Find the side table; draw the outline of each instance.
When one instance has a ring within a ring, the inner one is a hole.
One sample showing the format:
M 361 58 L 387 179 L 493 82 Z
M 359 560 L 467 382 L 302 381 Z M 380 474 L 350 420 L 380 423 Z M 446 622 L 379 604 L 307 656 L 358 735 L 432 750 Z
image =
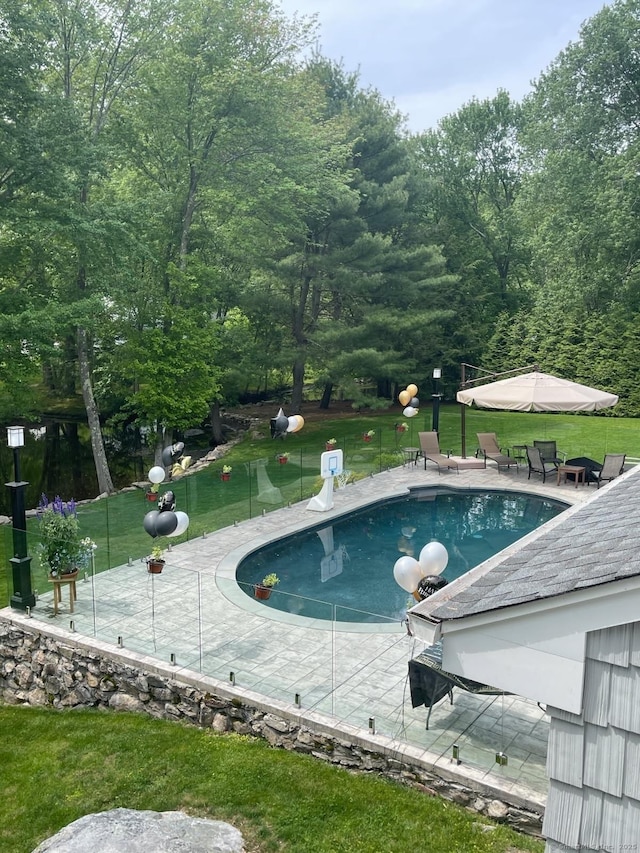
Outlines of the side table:
M 567 475 L 571 473 L 574 477 L 576 489 L 579 483 L 585 484 L 585 467 L 573 465 L 565 465 L 567 464 L 558 466 L 557 471 L 557 484 L 559 485 L 563 482 L 567 483 Z
M 53 595 L 54 615 L 58 615 L 58 609 L 62 599 L 62 590 L 63 586 L 68 586 L 69 590 L 69 612 L 74 613 L 74 603 L 77 599 L 76 586 L 76 582 L 78 571 L 73 573 L 54 576 L 49 575 L 48 579 L 53 585 Z
M 420 447 L 403 447 L 402 451 L 404 459 L 403 466 L 412 462 L 417 466 L 417 461 L 420 455 Z

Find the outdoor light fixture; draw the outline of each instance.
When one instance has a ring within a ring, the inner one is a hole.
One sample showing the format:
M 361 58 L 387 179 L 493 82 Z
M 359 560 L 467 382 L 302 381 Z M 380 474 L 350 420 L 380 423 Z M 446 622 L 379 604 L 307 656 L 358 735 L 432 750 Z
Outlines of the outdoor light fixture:
M 508 766 L 508 757 L 506 753 L 500 751 L 496 753 L 495 758 L 496 763 L 500 766 Z
M 18 448 L 24 446 L 24 427 L 20 426 L 7 427 L 7 436 L 8 446 L 12 448 Z
M 20 426 L 7 427 L 7 444 L 13 449 L 14 467 L 14 481 L 5 484 L 11 492 L 13 547 L 13 557 L 9 560 L 12 566 L 13 588 L 13 593 L 10 599 L 10 605 L 15 608 L 28 611 L 35 606 L 35 597 L 32 591 L 31 580 L 31 559 L 27 554 L 26 513 L 25 508 L 25 490 L 28 483 L 21 480 L 19 448 L 25 446 L 24 427 Z
M 438 382 L 441 378 L 442 374 L 442 368 L 433 368 L 432 375 L 434 390 L 432 394 L 432 431 L 437 433 L 439 430 L 439 411 L 442 394 L 438 393 Z

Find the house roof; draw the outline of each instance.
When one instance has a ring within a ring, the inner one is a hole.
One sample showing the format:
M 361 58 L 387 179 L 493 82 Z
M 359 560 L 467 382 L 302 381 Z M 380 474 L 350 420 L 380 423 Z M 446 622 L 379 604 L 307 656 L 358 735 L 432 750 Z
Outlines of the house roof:
M 546 599 L 640 574 L 640 466 L 627 472 L 599 491 L 583 504 L 574 506 L 528 536 L 524 542 L 473 570 L 413 608 L 411 612 L 436 622 L 462 618 L 539 600 Z

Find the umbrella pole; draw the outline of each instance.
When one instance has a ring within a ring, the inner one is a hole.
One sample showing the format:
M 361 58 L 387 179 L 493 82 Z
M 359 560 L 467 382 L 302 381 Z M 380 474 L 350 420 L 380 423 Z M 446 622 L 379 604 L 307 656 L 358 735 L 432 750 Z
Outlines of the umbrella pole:
M 462 458 L 466 458 L 466 411 L 465 404 L 460 403 L 461 431 L 461 452 Z M 466 381 L 465 368 L 465 363 L 461 363 L 461 389 L 465 388 Z

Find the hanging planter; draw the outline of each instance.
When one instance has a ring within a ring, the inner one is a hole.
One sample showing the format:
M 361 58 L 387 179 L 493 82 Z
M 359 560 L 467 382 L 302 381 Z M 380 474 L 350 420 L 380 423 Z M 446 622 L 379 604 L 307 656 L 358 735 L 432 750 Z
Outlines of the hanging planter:
M 407 425 L 403 423 L 397 423 L 395 426 L 396 432 L 400 433 L 404 433 L 407 429 Z

